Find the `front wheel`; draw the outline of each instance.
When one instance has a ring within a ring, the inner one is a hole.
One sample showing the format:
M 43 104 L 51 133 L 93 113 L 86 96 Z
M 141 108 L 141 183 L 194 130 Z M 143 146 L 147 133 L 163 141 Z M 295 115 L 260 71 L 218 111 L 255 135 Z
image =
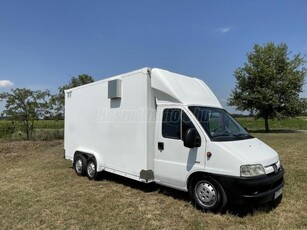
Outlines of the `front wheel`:
M 86 172 L 88 179 L 93 180 L 97 179 L 98 174 L 97 170 L 97 166 L 96 161 L 94 158 L 90 158 L 87 163 L 86 170 Z
M 227 202 L 227 197 L 225 192 L 221 185 L 217 181 L 210 177 L 206 177 L 204 176 L 200 178 L 191 183 L 190 188 L 190 193 L 191 197 L 199 208 L 204 211 L 218 212 L 222 212 L 226 206 Z

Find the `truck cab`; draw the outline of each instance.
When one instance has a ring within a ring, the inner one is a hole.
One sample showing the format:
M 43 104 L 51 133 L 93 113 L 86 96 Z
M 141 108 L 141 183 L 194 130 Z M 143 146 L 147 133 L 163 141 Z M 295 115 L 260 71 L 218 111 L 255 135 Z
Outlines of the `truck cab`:
M 261 203 L 276 200 L 281 196 L 284 183 L 283 178 L 284 172 L 277 153 L 263 142 L 252 136 L 229 114 L 224 109 L 194 105 L 190 106 L 182 106 L 166 104 L 157 108 L 155 161 L 154 168 L 156 183 L 189 192 L 191 196 L 199 207 L 204 210 L 218 211 L 223 209 L 228 202 L 240 204 L 253 203 Z

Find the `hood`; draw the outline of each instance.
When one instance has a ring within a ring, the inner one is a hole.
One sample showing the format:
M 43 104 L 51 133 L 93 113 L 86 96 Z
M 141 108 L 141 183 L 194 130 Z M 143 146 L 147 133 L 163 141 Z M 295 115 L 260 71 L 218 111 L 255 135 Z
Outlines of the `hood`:
M 242 159 L 247 164 L 261 164 L 265 167 L 269 165 L 271 165 L 279 161 L 279 158 L 277 152 L 263 142 L 256 138 L 238 141 L 220 142 L 221 147 L 222 147 Z

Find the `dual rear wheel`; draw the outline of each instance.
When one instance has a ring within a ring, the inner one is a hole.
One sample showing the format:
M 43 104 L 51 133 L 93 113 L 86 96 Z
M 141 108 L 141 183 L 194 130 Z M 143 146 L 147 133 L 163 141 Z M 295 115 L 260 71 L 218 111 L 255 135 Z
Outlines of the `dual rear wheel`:
M 75 171 L 78 176 L 82 176 L 86 175 L 90 180 L 97 179 L 98 174 L 97 169 L 97 165 L 96 161 L 94 157 L 91 157 L 87 159 L 82 155 L 80 154 L 78 154 L 75 159 L 73 164 L 74 168 Z

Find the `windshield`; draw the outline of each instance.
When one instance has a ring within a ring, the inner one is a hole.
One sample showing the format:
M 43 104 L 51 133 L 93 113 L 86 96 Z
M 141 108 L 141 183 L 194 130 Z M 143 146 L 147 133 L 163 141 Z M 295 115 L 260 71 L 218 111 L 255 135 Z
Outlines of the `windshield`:
M 232 141 L 237 140 L 248 139 L 253 138 L 232 116 L 223 109 L 206 107 L 190 106 L 189 109 L 194 115 L 200 123 L 205 131 L 211 139 L 213 141 Z

